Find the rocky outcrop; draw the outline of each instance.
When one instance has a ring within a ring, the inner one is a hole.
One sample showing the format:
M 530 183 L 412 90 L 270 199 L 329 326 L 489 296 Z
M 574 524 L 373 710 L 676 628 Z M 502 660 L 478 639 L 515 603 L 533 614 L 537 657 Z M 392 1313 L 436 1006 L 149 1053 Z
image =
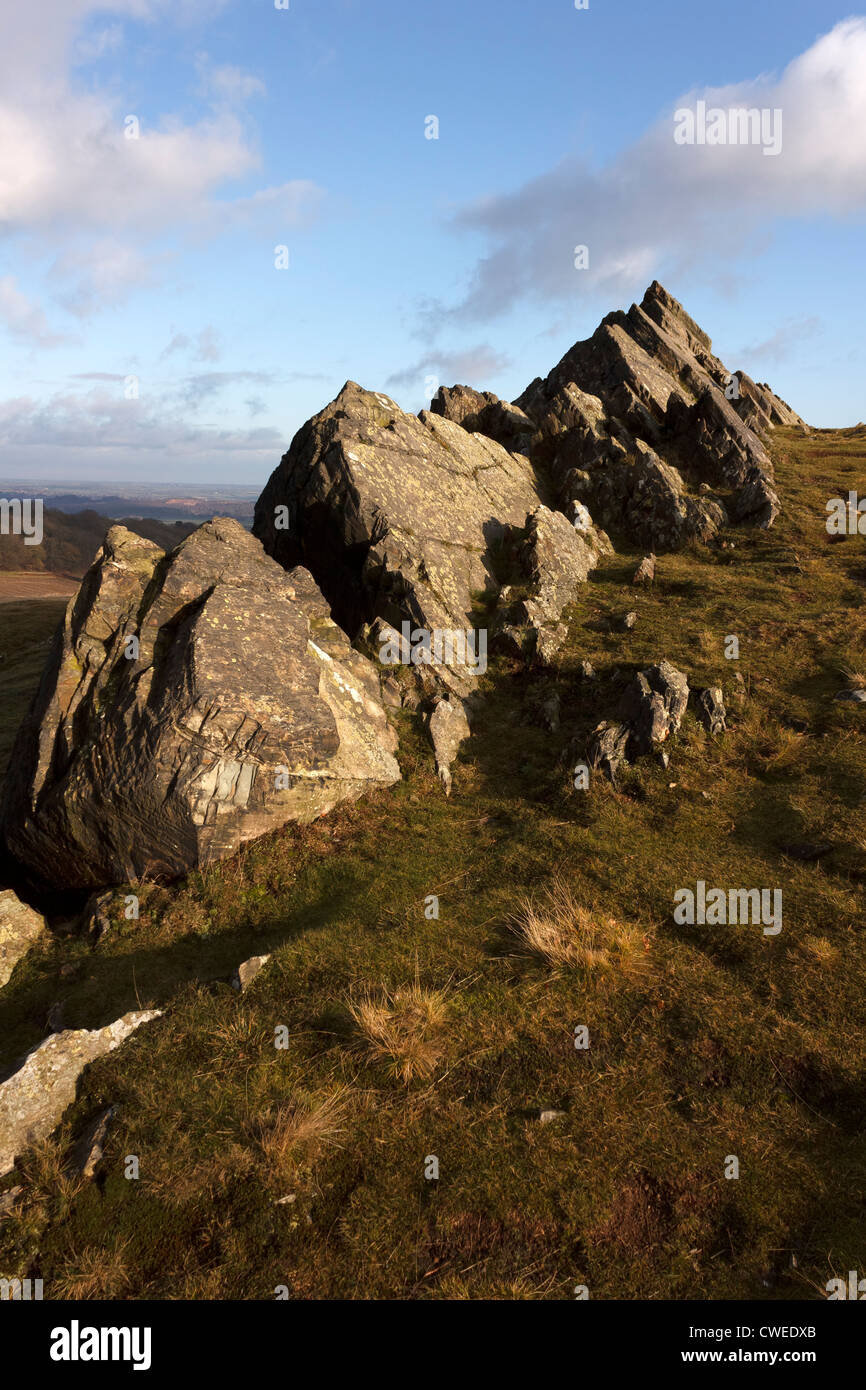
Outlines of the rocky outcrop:
M 731 373 L 713 353 L 711 340 L 657 281 L 652 283 L 639 306 L 607 315 L 591 338 L 574 345 L 545 379 L 536 378 L 512 405 L 462 387 L 441 388 L 433 407 L 469 428 L 500 440 L 517 439 L 550 482 L 556 506 L 570 516 L 575 503 L 588 507 L 597 523 L 655 551 L 677 549 L 692 539 L 708 541 L 731 519 L 767 527 L 779 512 L 765 436 L 777 425 L 806 427 L 797 415 L 766 386 L 741 373 Z M 696 495 L 701 482 L 726 494 L 710 499 Z
M 594 730 L 587 752 L 587 760 L 590 767 L 601 769 L 613 781 L 622 762 L 630 762 L 651 752 L 679 730 L 690 697 L 687 676 L 665 659 L 657 664 L 637 673 L 624 691 L 617 713 L 617 722 L 605 721 Z
M 219 518 L 198 529 L 169 554 L 121 527 L 113 528 L 70 604 L 34 704 L 17 738 L 1 814 L 10 850 L 35 874 L 63 887 L 94 888 L 151 874 L 175 875 L 235 851 L 240 844 L 290 820 L 309 821 L 344 800 L 399 779 L 395 738 L 380 702 L 378 670 L 349 645 L 307 569 L 284 570 L 238 522 Z
M 473 629 L 475 601 L 498 592 L 497 565 L 506 549 L 520 572 L 523 608 L 513 613 L 500 601 L 493 626 L 521 656 L 536 652 L 550 660 L 566 634 L 560 613 L 611 543 L 582 506 L 567 517 L 543 504 L 535 471 L 522 452 L 534 427 L 517 408 L 464 386 L 440 391 L 431 411 L 409 416 L 386 397 L 348 382 L 335 401 L 300 430 L 257 504 L 254 529 L 268 552 L 284 565 L 303 563 L 310 566 L 347 632 L 370 631 L 374 638 L 403 631 L 461 635 Z M 435 657 L 415 672 L 427 703 L 444 690 L 450 698 L 466 698 L 472 691 L 477 664 L 439 660 Z
M 12 890 L 5 890 L 0 893 L 0 989 L 8 982 L 16 965 L 43 935 L 47 925 L 41 915 L 21 901 Z
M 29 1053 L 21 1067 L 0 1086 L 0 1178 L 12 1169 L 17 1158 L 29 1147 L 47 1138 L 59 1123 L 66 1109 L 75 1099 L 78 1078 L 89 1063 L 115 1049 L 137 1028 L 160 1015 L 160 1011 L 129 1012 L 105 1028 L 93 1030 L 72 1030 L 54 1034 Z
M 623 695 L 618 715 L 630 728 L 628 755 L 630 759 L 647 754 L 679 729 L 688 704 L 689 690 L 687 676 L 666 660 L 637 673 Z

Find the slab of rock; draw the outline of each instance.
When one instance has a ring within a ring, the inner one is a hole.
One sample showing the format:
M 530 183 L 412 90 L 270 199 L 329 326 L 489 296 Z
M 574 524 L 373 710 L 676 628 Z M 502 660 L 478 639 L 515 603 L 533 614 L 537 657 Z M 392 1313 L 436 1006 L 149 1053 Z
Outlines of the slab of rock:
M 431 411 L 455 422 L 471 433 L 479 432 L 503 445 L 508 451 L 524 453 L 530 446 L 537 429 L 527 415 L 514 404 L 502 400 L 490 392 L 480 392 L 462 384 L 450 388 L 441 387 L 431 403 Z
M 71 1172 L 83 1178 L 93 1179 L 104 1155 L 104 1147 L 111 1123 L 117 1114 L 118 1105 L 111 1105 L 97 1114 L 88 1124 L 72 1150 L 68 1166 Z
M 232 987 L 239 992 L 245 990 L 261 971 L 270 958 L 270 953 L 249 958 L 238 966 L 232 980 Z
M 20 900 L 13 891 L 8 889 L 0 892 L 0 989 L 7 983 L 16 965 L 45 933 L 46 925 L 42 916 Z
M 71 1030 L 50 1036 L 29 1054 L 20 1068 L 0 1086 L 0 1177 L 13 1169 L 16 1158 L 30 1146 L 47 1138 L 57 1126 L 65 1111 L 75 1098 L 78 1078 L 89 1063 L 115 1049 L 141 1025 L 161 1015 L 161 1010 L 130 1012 L 106 1027 L 95 1030 Z
M 465 710 L 461 702 L 453 698 L 443 699 L 438 701 L 429 717 L 428 728 L 435 755 L 437 773 L 445 789 L 446 795 L 450 795 L 452 784 L 451 767 L 456 757 L 460 745 L 470 734 L 470 728 Z
M 397 740 L 381 705 L 378 669 L 351 647 L 307 570 L 284 571 L 238 521 L 217 518 L 196 530 L 169 555 L 122 527 L 113 527 L 67 610 L 34 704 L 18 735 L 4 794 L 1 818 L 10 849 L 33 873 L 57 886 L 93 889 L 151 874 L 172 876 L 236 851 L 239 845 L 289 821 L 308 821 L 369 789 L 392 784 L 401 776 L 394 755 Z

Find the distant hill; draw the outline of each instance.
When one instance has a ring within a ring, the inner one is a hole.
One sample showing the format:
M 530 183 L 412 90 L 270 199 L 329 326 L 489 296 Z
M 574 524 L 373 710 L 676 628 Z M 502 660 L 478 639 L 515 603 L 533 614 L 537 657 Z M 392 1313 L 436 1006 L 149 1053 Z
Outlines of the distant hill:
M 149 518 L 124 518 L 118 522 L 93 510 L 70 513 L 47 508 L 43 514 L 43 542 L 39 545 L 27 545 L 21 536 L 0 536 L 0 571 L 39 571 L 81 578 L 93 560 L 107 532 L 112 525 L 120 524 L 167 550 L 172 549 L 196 528 L 196 523 L 180 521 L 167 522 Z

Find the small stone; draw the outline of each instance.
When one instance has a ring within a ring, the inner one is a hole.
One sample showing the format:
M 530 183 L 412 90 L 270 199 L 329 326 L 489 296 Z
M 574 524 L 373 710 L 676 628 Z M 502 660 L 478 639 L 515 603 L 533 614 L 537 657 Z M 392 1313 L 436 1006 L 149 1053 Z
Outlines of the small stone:
M 633 577 L 633 584 L 638 585 L 642 584 L 647 585 L 654 583 L 655 571 L 655 555 L 652 552 L 641 560 L 637 568 Z
M 657 756 L 658 761 L 663 770 L 669 766 L 670 760 L 669 754 L 664 750 L 660 750 Z
M 638 616 L 636 611 L 632 610 L 621 616 L 615 620 L 613 626 L 620 631 L 628 631 L 634 628 Z
M 104 1147 L 110 1125 L 118 1110 L 118 1106 L 112 1105 L 99 1113 L 89 1124 L 73 1149 L 70 1159 L 69 1168 L 80 1176 L 89 1179 L 93 1178 L 104 1154 Z
M 579 664 L 579 674 L 582 680 L 592 680 L 596 679 L 596 672 L 590 661 L 583 659 Z
M 240 964 L 232 980 L 232 986 L 236 991 L 241 992 L 249 986 L 270 958 L 270 953 L 252 957 Z
M 866 689 L 849 689 L 838 693 L 834 697 L 834 701 L 843 701 L 861 703 L 866 703 Z
M 696 698 L 698 717 L 709 733 L 713 736 L 726 730 L 726 712 L 723 700 L 722 690 L 716 686 L 698 691 Z
M 23 1192 L 23 1186 L 17 1185 L 0 1194 L 0 1219 L 10 1215 Z
M 539 1114 L 539 1120 L 541 1124 L 547 1124 L 565 1116 L 566 1112 L 561 1110 L 548 1109 L 546 1110 L 541 1110 Z

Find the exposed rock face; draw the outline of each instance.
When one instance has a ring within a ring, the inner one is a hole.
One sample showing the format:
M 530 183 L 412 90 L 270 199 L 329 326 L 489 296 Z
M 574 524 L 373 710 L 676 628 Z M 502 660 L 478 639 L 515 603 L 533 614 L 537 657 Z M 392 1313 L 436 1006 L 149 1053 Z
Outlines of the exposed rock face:
M 607 528 L 622 529 L 633 541 L 656 550 L 677 549 L 693 538 L 708 541 L 729 518 L 769 527 L 780 510 L 764 438 L 777 425 L 806 427 L 797 415 L 766 386 L 741 373 L 730 373 L 713 353 L 711 341 L 676 300 L 654 281 L 639 305 L 607 315 L 591 338 L 574 345 L 546 379 L 537 378 L 509 408 L 507 404 L 463 387 L 441 388 L 433 407 L 466 426 L 500 440 L 520 438 L 535 464 L 550 477 L 557 505 L 568 514 L 575 503 L 587 505 L 596 521 Z M 726 501 L 694 495 L 702 482 L 727 493 Z M 536 428 L 531 436 L 525 420 Z
M 118 1105 L 111 1105 L 97 1114 L 88 1124 L 70 1154 L 69 1167 L 72 1173 L 87 1179 L 93 1179 L 104 1155 L 104 1148 L 111 1124 L 117 1113 Z
M 541 505 L 528 518 L 517 545 L 515 561 L 531 593 L 530 597 L 514 601 L 506 590 L 500 596 L 498 608 L 498 628 L 507 641 L 516 643 L 523 652 L 534 651 L 543 663 L 552 661 L 565 638 L 567 629 L 560 619 L 564 609 L 577 598 L 579 590 L 603 554 L 613 552 L 607 535 L 581 516 L 574 525 L 562 513 Z
M 34 704 L 18 736 L 5 791 L 3 821 L 10 848 L 32 871 L 59 886 L 93 888 L 136 878 L 146 872 L 173 875 L 235 851 L 241 843 L 291 820 L 310 820 L 348 798 L 399 779 L 395 738 L 380 702 L 378 673 L 330 619 L 328 606 L 305 568 L 285 573 L 238 522 L 220 518 L 198 529 L 169 554 L 123 528 L 114 526 L 68 608 Z
M 353 637 L 361 624 L 380 616 L 399 628 L 404 618 L 429 631 L 464 629 L 469 622 L 474 596 L 493 586 L 489 550 L 509 526 L 521 526 L 541 501 L 530 462 L 482 434 L 472 434 L 444 415 L 424 411 L 418 416 L 405 413 L 387 397 L 349 382 L 331 404 L 301 428 L 257 503 L 253 530 L 267 552 L 287 568 L 302 563 L 311 569 L 332 605 L 335 617 Z
M 7 983 L 17 963 L 41 937 L 46 929 L 44 918 L 20 900 L 12 890 L 5 890 L 0 893 L 0 989 Z
M 74 1101 L 78 1078 L 88 1064 L 116 1048 L 141 1025 L 160 1015 L 160 1011 L 129 1012 L 105 1028 L 94 1030 L 72 1030 L 51 1035 L 29 1054 L 20 1068 L 0 1086 L 0 1177 L 11 1171 L 17 1157 L 30 1146 L 48 1137 L 60 1121 L 66 1108 Z

